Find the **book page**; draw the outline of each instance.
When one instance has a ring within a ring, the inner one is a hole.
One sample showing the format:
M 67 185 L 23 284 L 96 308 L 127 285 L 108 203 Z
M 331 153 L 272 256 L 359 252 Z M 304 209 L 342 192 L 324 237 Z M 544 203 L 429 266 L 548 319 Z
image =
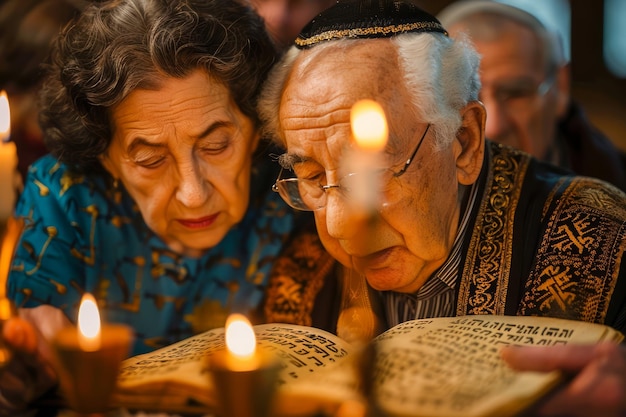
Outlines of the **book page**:
M 130 389 L 142 385 L 154 384 L 162 381 L 175 380 L 186 381 L 192 385 L 207 386 L 207 377 L 202 370 L 204 363 L 207 354 L 224 348 L 224 328 L 214 329 L 146 354 L 134 356 L 123 361 L 118 378 L 118 388 L 123 389 Z
M 511 416 L 519 413 L 562 380 L 559 373 L 514 372 L 500 359 L 499 350 L 502 345 L 552 345 L 572 343 L 595 343 L 602 340 L 619 340 L 623 335 L 606 326 L 566 320 L 532 317 L 490 316 L 467 316 L 418 320 L 402 323 L 375 338 L 376 361 L 370 361 L 373 365 L 374 392 L 381 408 L 391 416 L 434 417 Z M 282 364 L 276 414 L 282 416 L 310 415 L 321 410 L 332 412 L 340 402 L 359 397 L 363 384 L 359 377 L 362 371 L 361 350 L 322 330 L 286 324 L 266 324 L 254 327 L 259 349 L 271 352 Z M 136 404 L 148 409 L 175 410 L 189 406 L 210 409 L 215 403 L 212 381 L 206 363 L 211 354 L 225 348 L 224 329 L 215 329 L 150 353 L 130 358 L 123 362 L 118 385 L 120 404 Z
M 169 391 L 177 390 L 175 383 L 196 387 L 203 392 L 203 396 L 212 394 L 212 384 L 206 364 L 212 353 L 225 349 L 224 328 L 208 331 L 150 353 L 129 358 L 122 363 L 118 381 L 118 391 L 127 394 L 146 395 L 150 393 L 166 396 Z M 347 355 L 351 349 L 350 345 L 330 333 L 309 327 L 285 324 L 266 324 L 254 326 L 258 348 L 274 355 L 281 363 L 280 384 L 299 379 L 329 365 L 335 364 Z
M 255 326 L 255 330 L 259 347 L 274 354 L 282 362 L 281 383 L 290 383 L 295 380 L 301 379 L 324 368 L 338 364 L 353 351 L 353 347 L 333 334 L 322 330 L 309 327 L 285 324 L 267 324 Z
M 506 344 L 527 345 L 554 345 L 572 343 L 593 343 L 618 335 L 605 326 L 586 323 L 539 317 L 483 316 L 460 317 L 417 320 L 403 323 L 377 337 L 377 365 L 375 369 L 375 388 L 380 406 L 393 415 L 464 417 L 497 415 L 501 416 L 514 415 L 559 382 L 561 376 L 557 373 L 516 372 L 510 369 L 499 356 L 499 348 Z

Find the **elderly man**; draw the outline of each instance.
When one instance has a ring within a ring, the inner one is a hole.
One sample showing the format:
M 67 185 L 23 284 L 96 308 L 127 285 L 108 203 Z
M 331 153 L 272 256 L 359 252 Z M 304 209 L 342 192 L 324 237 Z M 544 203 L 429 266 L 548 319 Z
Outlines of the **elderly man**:
M 587 120 L 582 109 L 570 96 L 570 68 L 563 51 L 562 43 L 557 33 L 548 29 L 541 21 L 519 8 L 489 0 L 456 1 L 440 12 L 437 17 L 453 37 L 467 35 L 481 56 L 480 74 L 482 86 L 480 98 L 487 110 L 486 135 L 489 139 L 516 147 L 536 157 L 573 170 L 576 174 L 596 177 L 612 183 L 626 191 L 626 155 Z
M 574 176 L 512 148 L 484 140 L 486 110 L 478 100 L 480 85 L 478 74 L 479 56 L 470 45 L 452 40 L 438 21 L 406 0 L 346 0 L 326 10 L 306 26 L 267 82 L 260 105 L 267 129 L 288 151 L 278 159 L 284 168 L 274 187 L 293 208 L 314 211 L 319 235 L 328 251 L 344 265 L 357 271 L 381 294 L 389 325 L 416 318 L 473 314 L 542 315 L 605 323 L 624 330 L 626 280 L 620 266 L 626 244 L 626 194 L 599 180 Z M 588 415 L 599 410 L 624 410 L 626 367 L 618 345 L 573 348 L 577 356 L 564 356 L 560 349 L 543 352 L 510 350 L 505 355 L 515 367 L 532 366 L 582 371 L 572 387 L 546 404 L 544 411 Z M 388 122 L 389 140 L 378 161 L 355 169 L 347 167 L 357 151 L 351 128 L 351 109 L 361 99 L 375 100 L 382 106 Z M 379 181 L 369 183 L 369 189 L 378 192 L 381 201 L 367 210 L 354 203 L 357 176 L 377 172 Z M 618 378 L 603 378 L 609 361 Z M 618 392 L 612 402 L 600 396 Z

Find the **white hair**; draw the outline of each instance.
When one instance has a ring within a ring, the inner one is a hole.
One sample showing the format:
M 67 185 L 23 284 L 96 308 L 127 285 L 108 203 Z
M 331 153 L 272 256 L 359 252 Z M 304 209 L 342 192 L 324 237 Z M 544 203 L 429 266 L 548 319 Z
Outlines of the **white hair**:
M 391 38 L 390 43 L 396 49 L 404 82 L 412 97 L 413 113 L 423 121 L 431 124 L 436 137 L 435 148 L 439 149 L 454 139 L 462 121 L 460 110 L 469 102 L 478 100 L 480 81 L 478 73 L 479 57 L 474 48 L 464 40 L 455 41 L 440 33 L 405 33 Z M 263 125 L 263 133 L 284 147 L 285 141 L 280 128 L 279 112 L 281 96 L 295 60 L 304 52 L 293 46 L 272 70 L 263 88 L 259 102 L 259 112 Z M 327 49 L 336 48 L 350 49 L 354 45 L 369 41 L 366 39 L 340 39 L 317 44 L 308 50 L 307 60 L 313 60 L 318 56 L 323 55 Z

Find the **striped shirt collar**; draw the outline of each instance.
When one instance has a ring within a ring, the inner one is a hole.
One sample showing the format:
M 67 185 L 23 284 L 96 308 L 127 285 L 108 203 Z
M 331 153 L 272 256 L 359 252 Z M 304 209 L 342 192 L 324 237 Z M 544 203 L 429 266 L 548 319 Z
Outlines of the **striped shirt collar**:
M 390 291 L 383 293 L 388 323 L 391 326 L 411 319 L 454 315 L 454 301 L 456 288 L 461 266 L 463 243 L 468 232 L 471 221 L 472 208 L 475 204 L 478 192 L 478 186 L 476 181 L 469 189 L 469 194 L 449 257 L 439 269 L 426 282 L 416 293 L 410 294 L 398 293 Z

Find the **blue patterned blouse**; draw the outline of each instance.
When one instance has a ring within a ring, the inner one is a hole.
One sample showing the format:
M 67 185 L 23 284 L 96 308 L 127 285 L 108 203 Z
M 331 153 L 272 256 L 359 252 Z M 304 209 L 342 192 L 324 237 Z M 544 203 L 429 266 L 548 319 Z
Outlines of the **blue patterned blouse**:
M 8 283 L 9 295 L 19 307 L 32 307 L 42 304 L 58 305 L 74 323 L 83 291 L 92 292 L 99 302 L 104 321 L 130 324 L 136 331 L 136 341 L 132 354 L 146 352 L 210 328 L 223 326 L 227 315 L 233 311 L 252 314 L 261 303 L 272 263 L 296 222 L 294 213 L 270 187 L 280 168 L 268 158 L 253 170 L 250 206 L 242 222 L 230 231 L 220 243 L 200 258 L 185 257 L 171 251 L 158 236 L 149 230 L 129 195 L 121 188 L 114 188 L 110 177 L 89 177 L 72 175 L 65 166 L 49 155 L 32 164 L 16 210 L 18 216 L 25 217 L 26 227 L 17 251 Z

